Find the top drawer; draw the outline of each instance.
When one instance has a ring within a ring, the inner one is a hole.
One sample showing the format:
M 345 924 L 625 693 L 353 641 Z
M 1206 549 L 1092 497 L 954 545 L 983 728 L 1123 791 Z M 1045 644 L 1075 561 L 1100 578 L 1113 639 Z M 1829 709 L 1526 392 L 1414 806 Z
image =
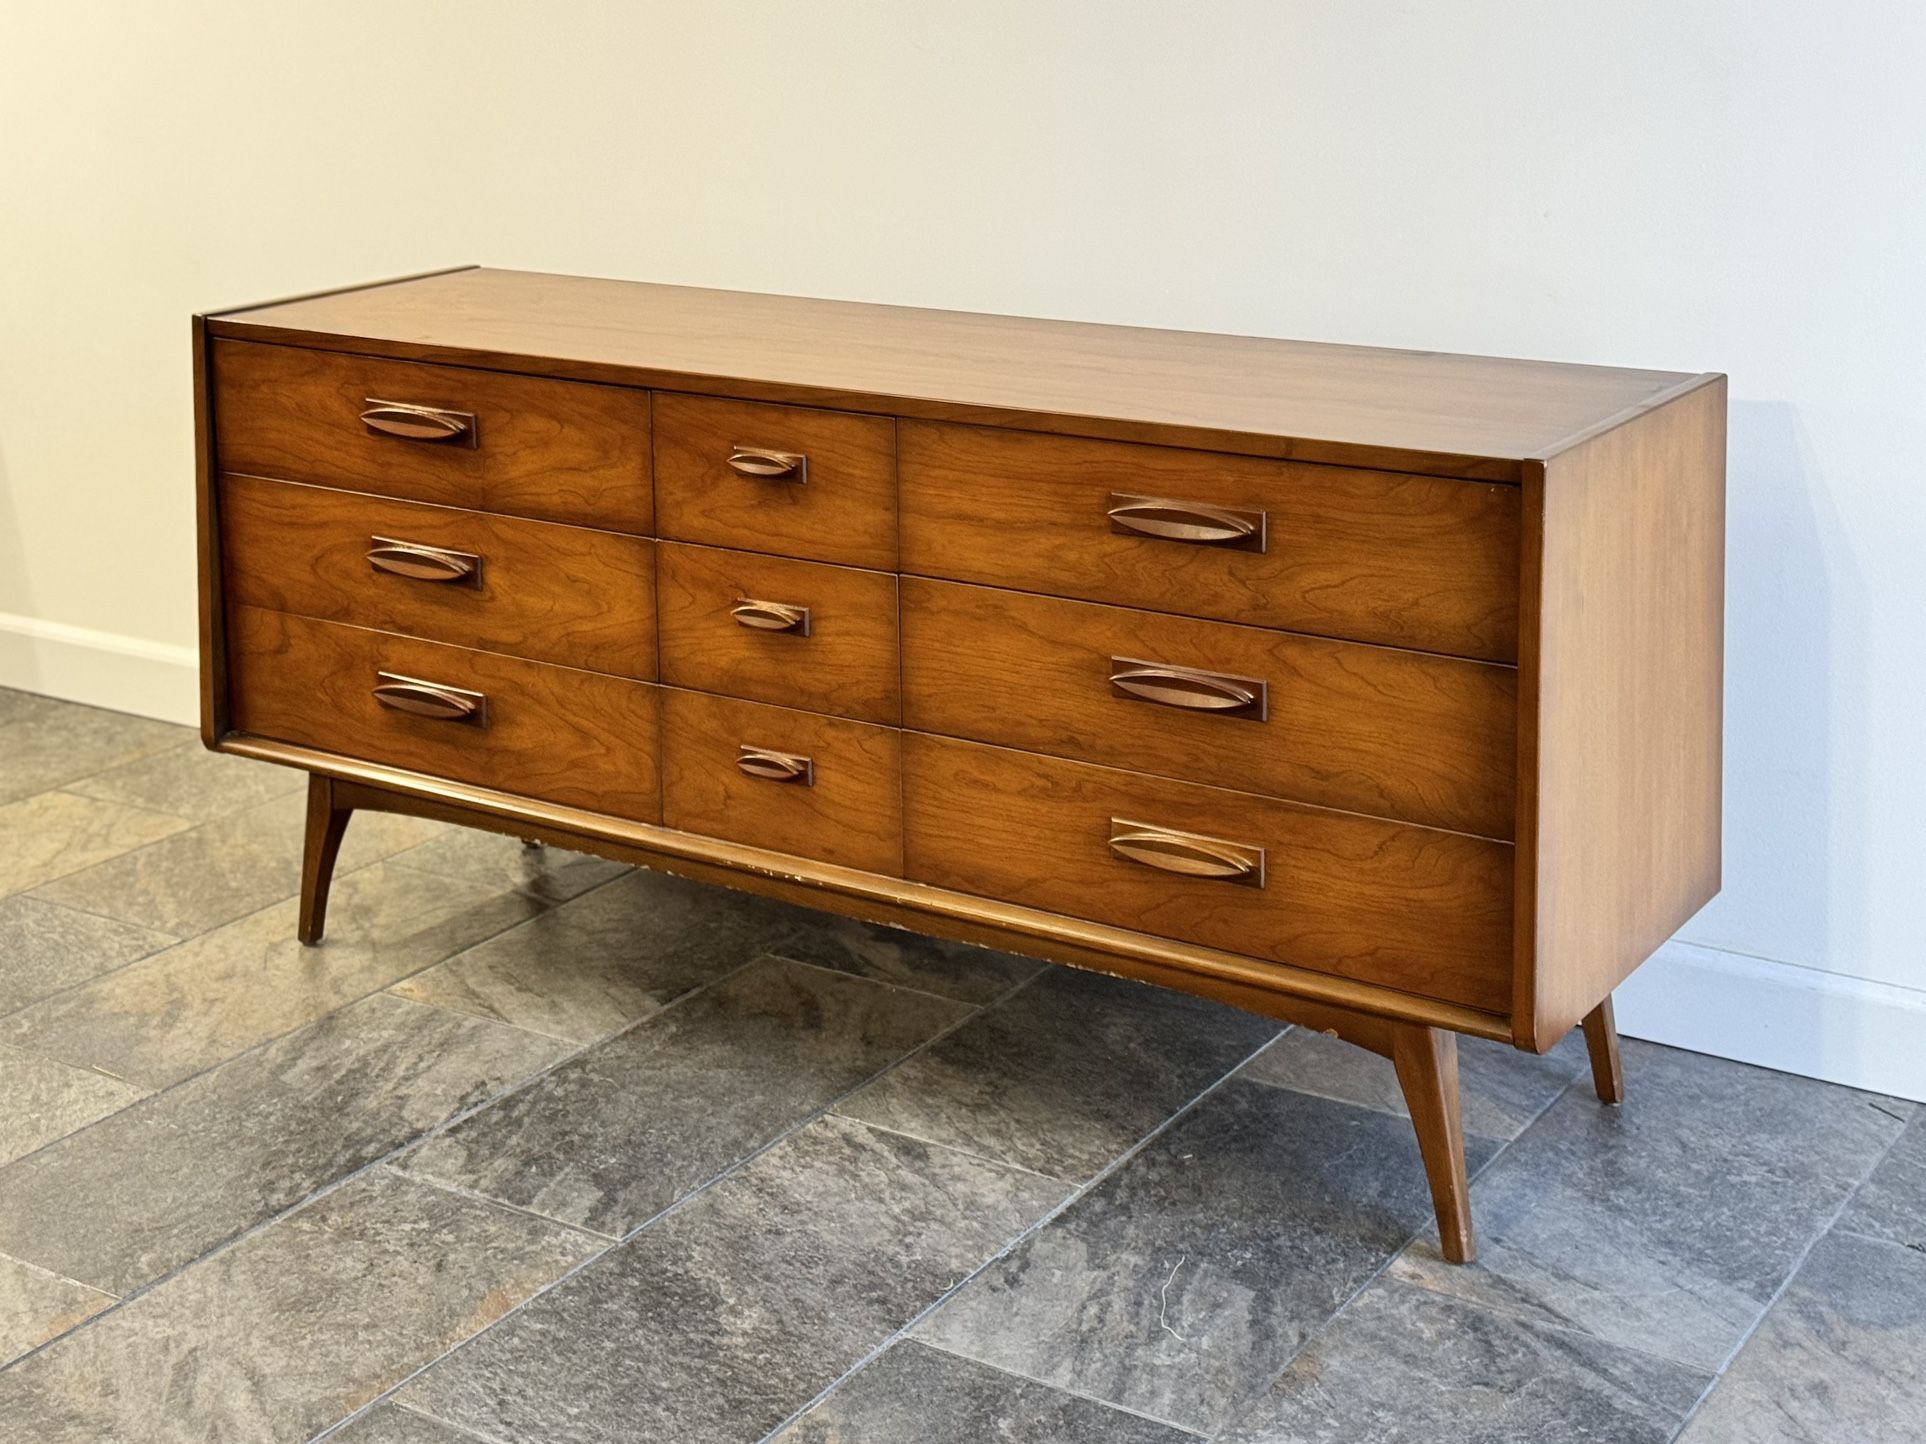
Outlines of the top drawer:
M 938 423 L 899 423 L 902 568 L 904 572 L 1491 660 L 1516 660 L 1520 494 L 1512 487 Z
M 650 477 L 649 410 L 646 392 L 614 387 L 222 339 L 212 350 L 217 465 L 226 470 L 640 534 L 653 530 Z

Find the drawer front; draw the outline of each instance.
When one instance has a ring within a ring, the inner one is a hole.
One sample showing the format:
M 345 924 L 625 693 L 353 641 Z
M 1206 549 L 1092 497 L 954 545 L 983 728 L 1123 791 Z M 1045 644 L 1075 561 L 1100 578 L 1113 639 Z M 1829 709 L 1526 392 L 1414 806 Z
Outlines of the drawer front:
M 659 689 L 643 683 L 248 607 L 236 607 L 229 618 L 229 666 L 234 726 L 241 732 L 637 821 L 656 823 L 660 814 L 657 757 Z
M 897 563 L 895 421 L 884 417 L 659 393 L 654 396 L 655 460 L 661 535 L 673 539 L 892 571 Z
M 1515 770 L 1516 672 L 1507 666 L 916 578 L 902 582 L 904 718 L 911 728 L 1499 838 L 1511 837 Z
M 1512 849 L 1508 844 L 909 732 L 905 739 L 905 874 L 917 881 L 1378 984 L 1502 1014 L 1510 997 Z
M 216 460 L 221 469 L 633 533 L 652 532 L 648 395 L 638 390 L 222 339 L 212 349 Z
M 897 622 L 897 580 L 895 575 L 711 548 L 663 542 L 660 552 L 661 643 L 664 681 L 677 686 L 893 725 L 899 720 L 900 667 Z
M 894 729 L 698 693 L 668 690 L 663 693 L 664 823 L 672 828 L 881 874 L 902 874 L 900 734 Z
M 229 474 L 221 479 L 220 504 L 224 576 L 228 601 L 634 678 L 655 677 L 656 639 L 653 541 L 639 537 Z
M 902 496 L 902 568 L 905 572 L 1491 660 L 1516 660 L 1520 498 L 1514 487 L 933 423 L 903 422 L 899 431 Z

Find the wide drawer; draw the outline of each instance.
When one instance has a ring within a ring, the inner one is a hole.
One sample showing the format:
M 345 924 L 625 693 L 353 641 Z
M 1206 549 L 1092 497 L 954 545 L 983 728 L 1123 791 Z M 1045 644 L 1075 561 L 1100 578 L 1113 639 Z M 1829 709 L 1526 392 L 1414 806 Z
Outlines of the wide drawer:
M 655 823 L 660 816 L 657 756 L 659 689 L 643 683 L 248 607 L 230 610 L 228 655 L 233 726 L 241 732 L 637 821 Z
M 905 572 L 1499 661 L 1516 658 L 1519 562 L 1519 492 L 1506 486 L 936 423 L 904 422 L 899 427 L 902 568 Z
M 656 641 L 653 541 L 640 537 L 229 474 L 221 479 L 220 506 L 224 577 L 228 601 L 636 678 L 655 677 Z
M 222 339 L 212 347 L 216 462 L 222 469 L 634 533 L 652 532 L 648 395 L 640 390 Z
M 1507 1008 L 1510 986 L 1513 850 L 1509 844 L 976 744 L 905 733 L 905 874 L 913 880 L 1355 979 L 1501 1014 Z
M 655 467 L 661 535 L 674 539 L 876 569 L 895 570 L 897 554 L 895 423 L 891 418 L 657 392 L 654 397 Z
M 672 685 L 893 725 L 899 720 L 900 669 L 896 575 L 749 553 L 663 542 L 660 551 L 660 602 L 663 679 Z
M 1516 672 L 1508 666 L 918 578 L 902 582 L 904 721 L 911 728 L 1501 838 L 1511 837 L 1515 778 Z
M 900 733 L 893 729 L 760 704 L 667 689 L 663 694 L 664 823 L 673 828 L 876 873 L 900 875 L 902 868 L 900 764 Z

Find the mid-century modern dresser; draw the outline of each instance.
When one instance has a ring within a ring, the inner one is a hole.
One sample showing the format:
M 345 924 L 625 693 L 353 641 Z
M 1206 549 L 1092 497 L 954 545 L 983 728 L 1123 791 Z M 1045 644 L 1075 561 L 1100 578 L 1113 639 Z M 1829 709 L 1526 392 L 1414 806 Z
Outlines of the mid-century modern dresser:
M 1583 1024 L 1601 1098 L 1621 1096 L 1611 990 L 1719 888 L 1724 378 L 1018 319 L 469 268 L 196 318 L 204 729 L 208 745 L 310 773 L 301 937 L 320 937 L 334 855 L 354 809 L 401 811 L 566 845 L 836 911 L 1135 977 L 1331 1032 L 1392 1058 L 1412 1113 L 1448 1256 L 1473 1254 L 1455 1058 L 1460 1032 L 1542 1052 Z

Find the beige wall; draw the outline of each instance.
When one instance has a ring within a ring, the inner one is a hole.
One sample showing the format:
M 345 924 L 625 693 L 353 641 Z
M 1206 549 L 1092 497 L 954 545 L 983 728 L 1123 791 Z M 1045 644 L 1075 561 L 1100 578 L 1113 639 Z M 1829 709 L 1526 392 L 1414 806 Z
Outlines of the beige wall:
M 1816 1045 L 1829 1059 L 1876 1047 L 1855 1009 L 1916 1008 L 1926 989 L 1926 20 L 1919 5 L 1760 5 L 1755 0 L 1314 3 L 0 3 L 0 680 L 120 694 L 125 706 L 180 695 L 146 680 L 132 703 L 112 679 L 156 677 L 193 640 L 187 316 L 192 310 L 465 261 L 934 305 L 1726 372 L 1733 376 L 1727 893 L 1688 929 L 1683 965 L 1842 1010 Z

